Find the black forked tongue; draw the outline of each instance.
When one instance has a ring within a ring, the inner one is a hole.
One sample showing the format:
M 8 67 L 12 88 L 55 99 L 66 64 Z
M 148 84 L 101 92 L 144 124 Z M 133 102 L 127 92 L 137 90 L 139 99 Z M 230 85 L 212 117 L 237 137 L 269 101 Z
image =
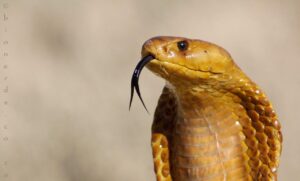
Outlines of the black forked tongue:
M 142 70 L 145 65 L 152 60 L 155 59 L 154 56 L 151 55 L 145 56 L 137 65 L 133 73 L 131 81 L 131 94 L 129 106 L 129 111 L 132 103 L 134 93 L 134 89 L 136 90 L 137 94 L 139 97 L 144 107 L 148 113 L 149 113 L 145 105 L 140 93 L 138 81 L 139 81 L 139 77 Z

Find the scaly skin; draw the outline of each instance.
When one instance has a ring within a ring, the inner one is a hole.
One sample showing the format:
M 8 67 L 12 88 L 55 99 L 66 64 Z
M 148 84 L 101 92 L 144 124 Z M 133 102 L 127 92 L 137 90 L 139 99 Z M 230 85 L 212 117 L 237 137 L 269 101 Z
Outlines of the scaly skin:
M 158 181 L 198 181 L 203 180 L 207 181 L 242 180 L 277 180 L 277 171 L 281 149 L 282 137 L 278 120 L 270 102 L 256 84 L 249 79 L 233 61 L 231 57 L 225 50 L 218 46 L 204 41 L 173 37 L 156 37 L 149 40 L 143 45 L 142 56 L 151 54 L 156 58 L 146 65 L 153 72 L 168 81 L 157 105 L 152 128 L 152 143 L 155 171 Z M 188 43 L 187 50 L 180 50 L 177 45 L 181 40 Z

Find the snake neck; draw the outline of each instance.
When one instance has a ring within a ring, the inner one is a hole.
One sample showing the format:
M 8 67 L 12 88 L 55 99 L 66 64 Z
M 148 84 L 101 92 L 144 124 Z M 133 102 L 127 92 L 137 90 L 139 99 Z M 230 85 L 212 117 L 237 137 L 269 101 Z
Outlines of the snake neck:
M 172 133 L 172 147 L 171 152 L 172 172 L 174 176 L 174 180 L 183 181 L 191 179 L 216 179 L 225 180 L 228 178 L 237 177 L 241 178 L 245 177 L 248 173 L 246 166 L 247 159 L 243 155 L 246 149 L 244 143 L 245 137 L 242 133 L 242 127 L 239 122 L 239 117 L 234 113 L 237 112 L 246 114 L 241 105 L 236 100 L 236 95 L 226 92 L 217 90 L 210 87 L 203 88 L 199 87 L 191 89 L 185 89 L 179 90 L 169 86 L 176 98 L 178 107 L 175 122 L 175 127 Z

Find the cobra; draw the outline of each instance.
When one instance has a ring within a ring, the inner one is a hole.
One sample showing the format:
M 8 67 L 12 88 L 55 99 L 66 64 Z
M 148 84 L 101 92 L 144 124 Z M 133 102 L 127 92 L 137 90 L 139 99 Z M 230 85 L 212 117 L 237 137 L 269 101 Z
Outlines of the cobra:
M 142 59 L 138 64 L 132 77 L 130 106 L 135 89 L 143 104 L 145 106 L 141 96 L 138 84 L 139 76 L 144 66 L 160 77 L 166 80 L 166 84 L 159 99 L 156 109 L 152 126 L 152 140 L 151 140 L 154 164 L 157 181 L 217 181 L 242 180 L 265 181 L 277 180 L 277 173 L 282 146 L 282 138 L 281 127 L 273 108 L 263 91 L 235 64 L 229 53 L 218 45 L 204 41 L 179 37 L 170 37 L 163 36 L 152 38 L 145 42 L 142 48 Z

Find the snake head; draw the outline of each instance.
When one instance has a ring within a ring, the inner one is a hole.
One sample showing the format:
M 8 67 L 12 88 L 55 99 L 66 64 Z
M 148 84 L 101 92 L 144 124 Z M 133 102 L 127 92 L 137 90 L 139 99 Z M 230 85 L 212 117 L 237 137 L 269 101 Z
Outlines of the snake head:
M 180 90 L 184 90 L 191 87 L 194 88 L 200 85 L 209 84 L 215 86 L 218 81 L 226 82 L 226 81 L 235 77 L 238 82 L 241 77 L 245 77 L 241 70 L 239 68 L 233 61 L 229 53 L 222 48 L 214 44 L 200 40 L 183 38 L 181 37 L 160 36 L 149 39 L 145 42 L 142 48 L 142 60 L 137 65 L 134 71 L 131 81 L 131 90 L 130 107 L 135 89 L 146 110 L 147 110 L 140 93 L 138 82 L 139 76 L 144 66 L 145 66 L 153 72 L 164 79 L 172 85 Z M 217 84 L 221 86 L 225 84 Z
M 146 66 L 153 72 L 163 78 L 176 87 L 179 86 L 193 86 L 205 82 L 209 84 L 209 80 L 215 83 L 215 81 L 219 79 L 220 76 L 228 75 L 232 75 L 232 73 L 239 69 L 233 61 L 229 53 L 222 48 L 214 44 L 204 41 L 179 37 L 171 37 L 161 36 L 152 38 L 145 42 L 142 49 L 142 58 L 150 55 L 154 57 Z

